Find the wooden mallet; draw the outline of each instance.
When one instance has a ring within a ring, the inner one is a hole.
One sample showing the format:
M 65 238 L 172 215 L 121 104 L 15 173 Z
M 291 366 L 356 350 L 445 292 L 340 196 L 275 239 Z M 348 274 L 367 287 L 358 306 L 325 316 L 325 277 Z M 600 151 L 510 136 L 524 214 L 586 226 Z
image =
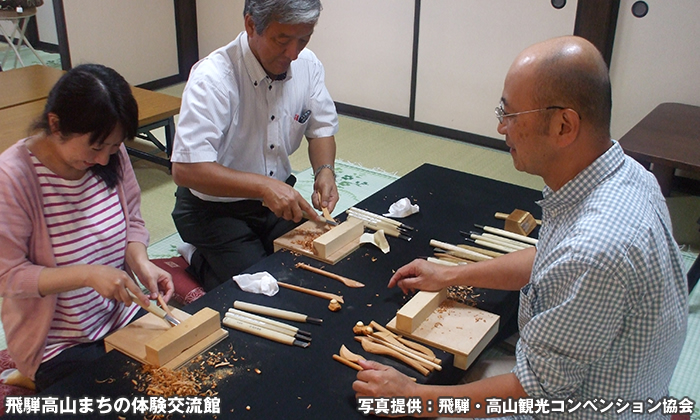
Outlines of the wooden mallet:
M 505 225 L 504 229 L 511 232 L 526 236 L 530 234 L 535 229 L 536 225 L 541 225 L 541 221 L 534 218 L 529 212 L 518 209 L 516 209 L 509 214 L 499 212 L 495 213 L 495 218 L 505 220 Z

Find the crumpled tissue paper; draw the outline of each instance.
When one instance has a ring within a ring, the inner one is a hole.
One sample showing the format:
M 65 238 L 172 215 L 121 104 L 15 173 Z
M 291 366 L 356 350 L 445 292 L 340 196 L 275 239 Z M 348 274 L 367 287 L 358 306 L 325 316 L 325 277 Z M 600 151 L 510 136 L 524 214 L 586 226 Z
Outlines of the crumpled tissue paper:
M 233 277 L 233 279 L 243 291 L 270 296 L 274 295 L 279 291 L 279 287 L 275 278 L 267 272 L 259 272 L 252 274 L 241 274 Z
M 416 203 L 412 205 L 409 198 L 402 198 L 391 205 L 389 209 L 389 213 L 382 214 L 386 217 L 395 217 L 399 218 L 406 217 L 412 214 L 419 212 L 419 207 Z

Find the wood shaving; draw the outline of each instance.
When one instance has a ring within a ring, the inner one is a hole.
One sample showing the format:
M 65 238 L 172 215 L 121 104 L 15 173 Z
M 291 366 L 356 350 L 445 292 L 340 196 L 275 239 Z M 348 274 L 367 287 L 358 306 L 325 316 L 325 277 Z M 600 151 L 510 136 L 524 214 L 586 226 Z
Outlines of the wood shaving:
M 175 370 L 168 368 L 149 365 L 143 365 L 132 380 L 138 392 L 151 396 L 161 396 L 165 398 L 173 396 L 188 396 L 211 397 L 219 394 L 215 391 L 219 381 L 229 376 L 233 373 L 232 363 L 227 359 L 235 353 L 230 345 L 228 354 L 211 351 L 196 357 L 186 366 Z M 153 418 L 162 418 L 162 416 L 154 416 Z
M 174 370 L 163 367 L 157 367 L 149 365 L 143 365 L 143 371 L 145 382 L 145 390 L 138 389 L 150 396 L 161 396 L 165 398 L 184 395 L 193 396 L 207 396 L 207 392 L 202 392 L 201 381 L 194 372 L 192 372 L 187 369 Z
M 472 307 L 476 307 L 478 303 L 478 298 L 481 294 L 475 294 L 473 288 L 470 286 L 449 286 L 447 294 L 448 299 L 459 302 Z
M 320 231 L 317 229 L 312 230 L 310 229 L 297 229 L 294 231 L 297 236 L 302 236 L 302 239 L 296 239 L 291 241 L 292 244 L 300 245 L 302 249 L 308 252 L 315 254 L 317 253 L 315 248 L 313 245 L 313 241 L 323 234 L 329 231 L 332 228 L 329 226 L 323 226 Z

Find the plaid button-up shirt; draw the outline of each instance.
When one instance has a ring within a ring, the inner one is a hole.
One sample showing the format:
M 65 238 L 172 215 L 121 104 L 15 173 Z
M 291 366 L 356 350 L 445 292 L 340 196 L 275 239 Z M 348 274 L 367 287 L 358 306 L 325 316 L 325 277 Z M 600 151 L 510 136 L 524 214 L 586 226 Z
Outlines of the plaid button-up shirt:
M 681 256 L 674 240 L 668 210 L 655 178 L 639 164 L 624 154 L 619 144 L 615 141 L 612 147 L 557 192 L 545 187 L 540 204 L 543 210 L 543 224 L 530 282 L 521 290 L 519 320 L 521 338 L 516 349 L 517 363 L 514 371 L 529 397 L 570 400 L 565 406 L 574 407 L 576 401 L 584 403 L 572 412 L 550 413 L 550 417 L 583 418 L 628 418 L 636 416 L 632 409 L 617 412 L 624 402 L 658 400 L 665 396 L 685 338 L 687 318 L 687 284 L 683 273 Z M 617 403 L 603 413 L 608 401 Z

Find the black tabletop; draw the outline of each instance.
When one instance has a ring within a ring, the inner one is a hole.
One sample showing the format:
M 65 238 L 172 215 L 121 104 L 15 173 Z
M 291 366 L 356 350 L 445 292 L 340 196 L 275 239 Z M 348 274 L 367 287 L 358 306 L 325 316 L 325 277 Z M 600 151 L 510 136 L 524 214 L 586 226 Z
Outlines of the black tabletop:
M 248 269 L 249 274 L 265 270 L 281 281 L 342 295 L 346 301 L 340 312 L 329 312 L 327 300 L 285 289 L 272 297 L 243 292 L 233 281 L 223 284 L 183 309 L 190 314 L 206 306 L 223 313 L 238 300 L 294 311 L 323 319 L 323 326 L 289 322 L 313 334 L 312 345 L 305 349 L 281 344 L 231 329 L 228 338 L 214 347 L 213 352 L 235 353 L 236 362 L 216 383 L 222 418 L 280 419 L 323 418 L 363 418 L 358 411 L 351 386 L 357 372 L 331 359 L 343 344 L 356 353 L 367 355 L 354 339 L 352 328 L 358 320 L 368 324 L 372 320 L 385 325 L 408 299 L 399 289 L 387 289 L 386 284 L 394 271 L 417 257 L 433 255 L 430 239 L 456 244 L 465 242 L 459 231 L 473 230 L 476 223 L 500 227 L 503 222 L 494 219 L 494 212 L 509 212 L 516 208 L 528 211 L 539 219 L 541 212 L 535 201 L 541 198 L 541 192 L 428 164 L 424 164 L 355 206 L 378 214 L 385 213 L 393 202 L 406 197 L 420 206 L 420 212 L 401 221 L 416 228 L 410 242 L 390 237 L 391 253 L 383 254 L 379 249 L 366 245 L 332 266 L 286 251 L 277 252 Z M 85 369 L 45 390 L 41 395 L 79 398 L 83 396 L 115 398 L 140 396 L 132 380 L 140 365 L 120 353 L 114 350 L 97 362 L 87 365 Z M 479 307 L 501 316 L 501 337 L 516 330 L 518 293 L 483 290 Z M 368 357 L 393 366 L 425 383 L 455 384 L 465 373 L 452 366 L 452 356 L 436 350 L 436 355 L 443 360 L 443 370 L 426 377 L 393 359 L 372 355 Z M 366 287 L 351 289 L 334 280 L 294 267 L 295 262 L 304 262 L 365 283 Z

